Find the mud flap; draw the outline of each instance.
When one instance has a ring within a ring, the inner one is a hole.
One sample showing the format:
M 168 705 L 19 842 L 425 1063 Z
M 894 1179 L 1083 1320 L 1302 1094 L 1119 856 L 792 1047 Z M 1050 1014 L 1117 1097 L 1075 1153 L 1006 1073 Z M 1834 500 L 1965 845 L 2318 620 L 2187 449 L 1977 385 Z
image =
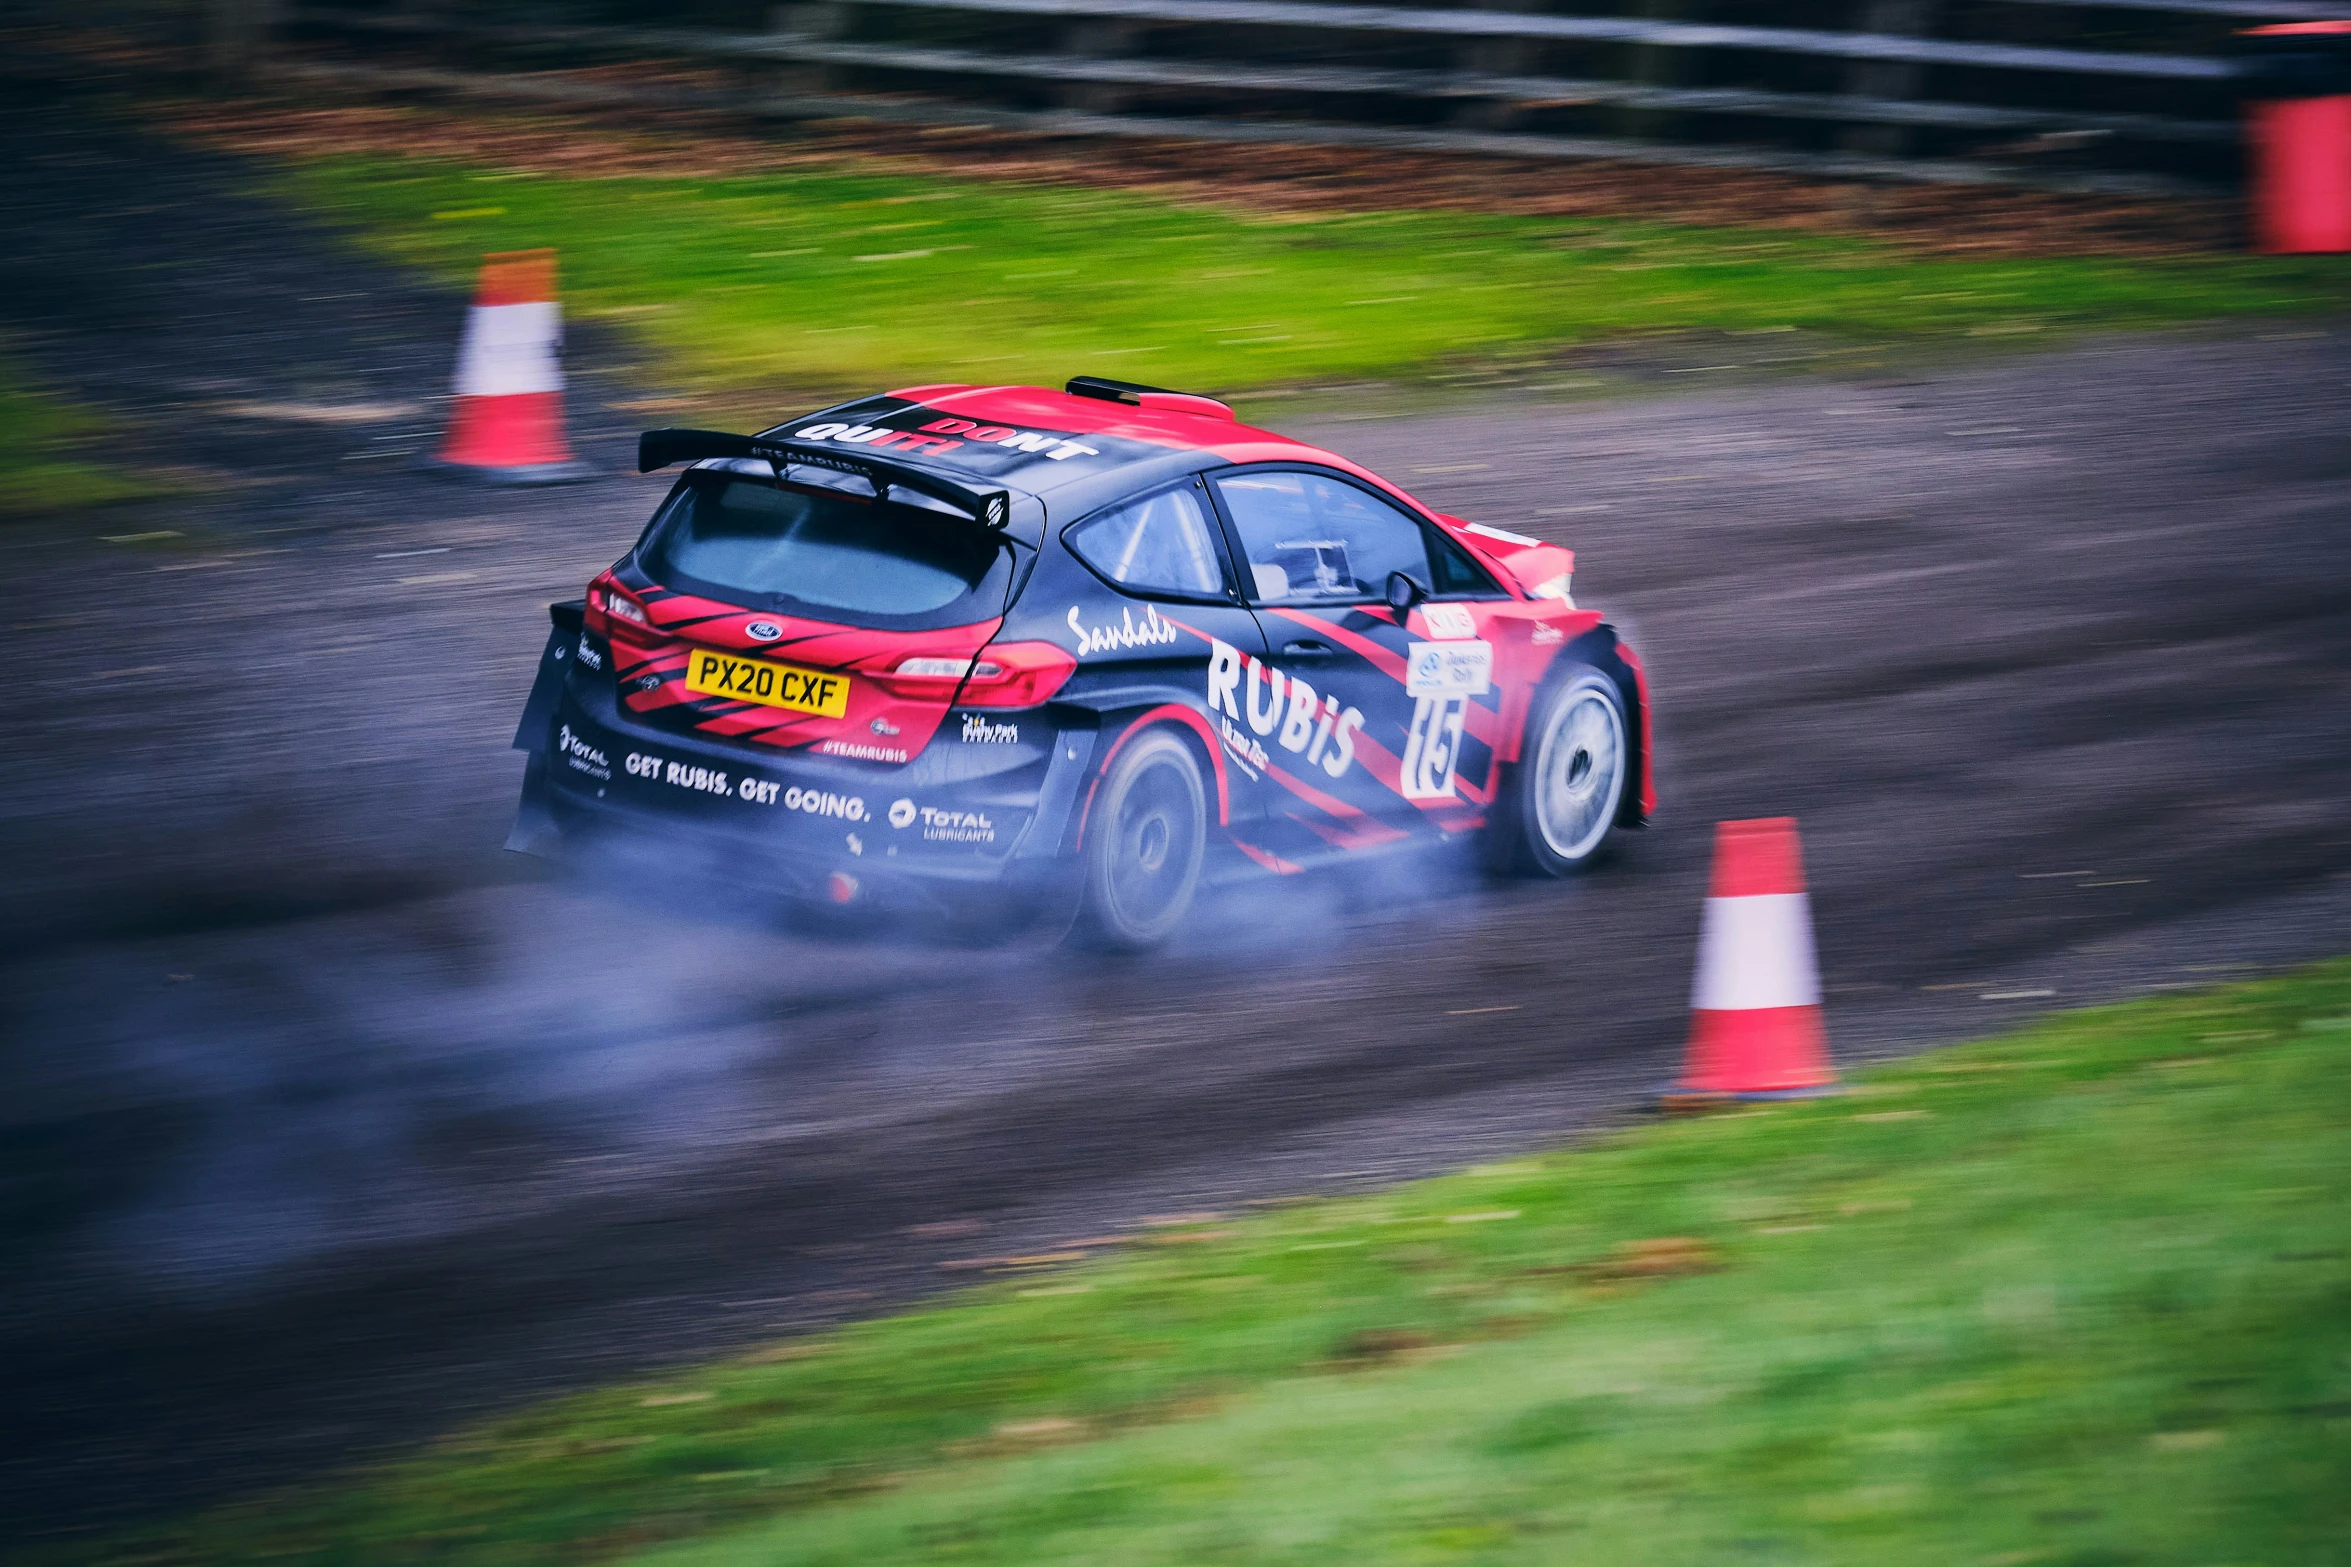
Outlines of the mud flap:
M 529 756 L 515 819 L 504 845 L 506 850 L 552 859 L 560 848 L 561 836 L 550 807 L 546 782 L 547 757 L 543 750 Z
M 1037 808 L 1024 835 L 1011 851 L 1013 859 L 1058 858 L 1062 853 L 1082 786 L 1089 780 L 1089 765 L 1099 732 L 1094 729 L 1062 730 L 1056 737 L 1054 755 L 1040 790 Z
M 585 607 L 583 600 L 550 604 L 551 629 L 511 747 L 529 753 L 516 817 L 504 846 L 509 851 L 551 857 L 560 845 L 560 834 L 552 814 L 546 780 L 548 734 L 580 632 Z
M 549 605 L 549 615 L 553 623 L 539 662 L 536 676 L 510 747 L 537 754 L 545 749 L 549 724 L 558 702 L 583 621 L 585 601 L 567 601 Z

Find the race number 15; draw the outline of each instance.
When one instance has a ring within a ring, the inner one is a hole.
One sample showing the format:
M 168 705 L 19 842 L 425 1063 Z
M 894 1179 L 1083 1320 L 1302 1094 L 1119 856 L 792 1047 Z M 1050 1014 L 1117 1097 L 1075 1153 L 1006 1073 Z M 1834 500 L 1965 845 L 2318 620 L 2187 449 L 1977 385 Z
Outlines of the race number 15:
M 1416 800 L 1452 798 L 1455 794 L 1455 773 L 1468 700 L 1467 694 L 1421 696 L 1416 702 L 1401 766 L 1402 796 Z

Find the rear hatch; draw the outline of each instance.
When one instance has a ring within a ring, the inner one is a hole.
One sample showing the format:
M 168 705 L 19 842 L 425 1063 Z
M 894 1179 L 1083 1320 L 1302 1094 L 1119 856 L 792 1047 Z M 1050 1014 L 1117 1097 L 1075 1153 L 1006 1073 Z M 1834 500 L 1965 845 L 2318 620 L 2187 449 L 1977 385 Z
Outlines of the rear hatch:
M 798 749 L 875 763 L 902 764 L 920 753 L 960 696 L 966 705 L 1022 706 L 1042 672 L 1023 668 L 1019 651 L 974 662 L 1001 624 L 1031 554 L 1006 534 L 958 513 L 811 484 L 779 483 L 766 462 L 728 461 L 689 469 L 632 552 L 590 587 L 586 630 L 608 644 L 620 707 L 640 722 L 753 747 Z

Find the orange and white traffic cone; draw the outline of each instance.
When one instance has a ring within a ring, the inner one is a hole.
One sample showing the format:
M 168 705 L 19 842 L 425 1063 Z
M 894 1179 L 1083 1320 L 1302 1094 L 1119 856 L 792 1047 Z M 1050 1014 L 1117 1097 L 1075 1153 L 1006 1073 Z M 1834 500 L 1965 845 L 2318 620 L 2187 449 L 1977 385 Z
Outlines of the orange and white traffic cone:
M 525 485 L 570 482 L 590 475 L 566 444 L 562 398 L 563 379 L 559 358 L 561 323 L 555 288 L 556 251 L 544 249 L 486 255 L 460 350 L 451 423 L 433 465 L 443 470 L 492 483 Z
M 1718 822 L 1711 884 L 1705 904 L 1692 1002 L 1693 1022 L 1682 1079 L 1668 1091 L 1667 1101 L 1794 1096 L 1821 1093 L 1835 1083 L 1821 1019 L 1818 967 L 1794 818 Z

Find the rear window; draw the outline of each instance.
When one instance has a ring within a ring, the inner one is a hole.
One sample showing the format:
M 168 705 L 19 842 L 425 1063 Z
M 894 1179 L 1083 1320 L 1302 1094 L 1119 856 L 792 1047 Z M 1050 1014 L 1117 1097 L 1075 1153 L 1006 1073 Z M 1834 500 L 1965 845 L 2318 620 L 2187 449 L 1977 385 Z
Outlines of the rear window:
M 1190 484 L 1105 511 L 1072 527 L 1064 540 L 1088 564 L 1112 582 L 1134 591 L 1217 599 L 1225 595 L 1225 578 L 1202 499 Z
M 902 627 L 967 623 L 1001 612 L 1011 553 L 1001 536 L 958 516 L 842 495 L 815 494 L 720 472 L 694 473 L 655 520 L 641 553 L 641 563 L 654 579 L 681 591 L 823 619 Z

